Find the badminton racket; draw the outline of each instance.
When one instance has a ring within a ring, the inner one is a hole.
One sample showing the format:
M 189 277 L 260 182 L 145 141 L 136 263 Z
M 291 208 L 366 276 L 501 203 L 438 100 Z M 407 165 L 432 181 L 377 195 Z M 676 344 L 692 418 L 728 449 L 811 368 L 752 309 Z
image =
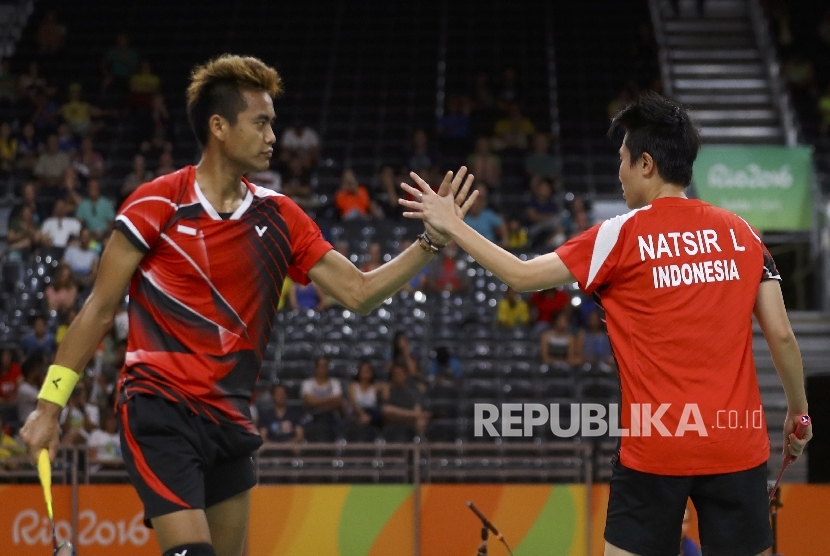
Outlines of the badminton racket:
M 42 449 L 39 454 L 37 467 L 39 477 L 43 490 L 48 516 L 50 521 L 53 547 L 53 556 L 77 556 L 72 544 L 68 542 L 64 542 L 58 543 L 57 538 L 52 505 L 51 482 L 51 463 L 47 449 Z

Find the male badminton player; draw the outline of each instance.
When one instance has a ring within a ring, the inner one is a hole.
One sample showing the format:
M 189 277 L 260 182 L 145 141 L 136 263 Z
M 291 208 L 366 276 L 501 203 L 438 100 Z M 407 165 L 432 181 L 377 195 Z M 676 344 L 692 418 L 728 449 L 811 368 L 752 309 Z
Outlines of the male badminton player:
M 128 284 L 130 292 L 128 354 L 119 384 L 118 408 L 123 452 L 127 469 L 165 556 L 238 556 L 242 553 L 248 519 L 250 492 L 255 480 L 251 454 L 261 445 L 261 437 L 252 424 L 249 406 L 275 316 L 284 279 L 288 275 L 301 284 L 312 280 L 348 309 L 365 314 L 412 279 L 449 238 L 431 228 L 401 255 L 377 269 L 363 274 L 324 240 L 317 225 L 289 198 L 249 183 L 242 174 L 268 168 L 275 141 L 273 99 L 282 89 L 277 72 L 256 58 L 224 55 L 195 69 L 187 92 L 187 115 L 203 151 L 200 162 L 141 186 L 125 201 L 116 219 L 115 231 L 105 250 L 93 292 L 68 331 L 44 384 L 37 409 L 28 419 L 20 434 L 34 455 L 45 446 L 54 454 L 58 441 L 57 415 L 110 323 Z M 441 194 L 458 193 L 460 215 L 470 207 L 460 202 L 469 190 L 470 178 L 462 185 L 465 169 L 454 176 L 448 172 Z
M 402 201 L 410 218 L 420 218 L 451 237 L 474 258 L 512 288 L 522 291 L 539 290 L 575 282 L 587 293 L 596 295 L 606 312 L 608 331 L 618 364 L 622 395 L 621 423 L 630 436 L 622 436 L 613 471 L 605 534 L 605 555 L 677 556 L 686 499 L 691 498 L 697 510 L 704 554 L 718 556 L 751 556 L 763 552 L 772 542 L 768 517 L 766 469 L 770 449 L 752 353 L 752 314 L 758 318 L 788 399 L 788 414 L 784 426 L 785 450 L 798 457 L 812 434 L 809 430 L 802 441 L 793 436 L 795 415 L 807 412 L 800 352 L 787 317 L 774 261 L 754 230 L 737 215 L 685 196 L 699 146 L 699 135 L 683 108 L 657 94 L 646 93 L 614 117 L 610 131 L 622 127 L 626 132 L 620 151 L 619 176 L 630 212 L 596 225 L 553 252 L 525 262 L 486 240 L 454 215 L 452 203 L 437 196 L 419 179 L 420 190 L 404 185 L 405 189 L 423 196 L 420 200 Z

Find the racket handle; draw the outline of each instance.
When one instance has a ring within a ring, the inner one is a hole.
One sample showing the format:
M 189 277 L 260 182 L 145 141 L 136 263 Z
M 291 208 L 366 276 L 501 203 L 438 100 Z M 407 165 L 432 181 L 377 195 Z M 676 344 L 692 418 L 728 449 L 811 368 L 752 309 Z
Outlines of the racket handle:
M 795 417 L 796 423 L 796 427 L 794 431 L 794 435 L 799 439 L 803 439 L 806 432 L 807 428 L 811 423 L 810 417 L 806 414 L 800 414 Z M 797 458 L 788 453 L 786 454 L 784 459 L 786 464 L 792 463 Z

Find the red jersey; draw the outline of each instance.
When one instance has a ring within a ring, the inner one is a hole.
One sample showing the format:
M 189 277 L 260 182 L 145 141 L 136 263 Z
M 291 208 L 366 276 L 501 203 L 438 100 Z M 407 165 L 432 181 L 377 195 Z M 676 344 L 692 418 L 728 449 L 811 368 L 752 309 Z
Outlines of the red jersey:
M 195 167 L 189 166 L 141 186 L 124 202 L 114 225 L 145 255 L 130 284 L 128 352 L 120 384 L 120 401 L 142 392 L 186 404 L 196 413 L 215 422 L 235 424 L 257 435 L 250 418 L 250 404 L 276 313 L 285 275 L 300 283 L 308 283 L 307 273 L 332 246 L 325 240 L 316 224 L 288 197 L 243 181 L 247 191 L 241 206 L 224 219 L 205 198 L 195 179 Z
M 769 442 L 752 352 L 752 313 L 761 280 L 780 279 L 773 260 L 756 233 L 741 217 L 698 200 L 660 197 L 647 206 L 605 221 L 563 245 L 556 251 L 586 293 L 597 293 L 606 312 L 608 332 L 617 360 L 622 394 L 620 463 L 641 472 L 665 475 L 695 475 L 735 472 L 758 466 L 769 459 Z

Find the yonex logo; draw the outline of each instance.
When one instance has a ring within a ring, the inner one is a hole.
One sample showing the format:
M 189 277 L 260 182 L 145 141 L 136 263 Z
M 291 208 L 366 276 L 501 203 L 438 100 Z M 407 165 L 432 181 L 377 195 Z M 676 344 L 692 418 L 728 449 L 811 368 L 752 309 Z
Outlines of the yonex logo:
M 186 548 L 185 550 L 180 553 L 175 553 L 174 556 L 186 556 L 187 550 Z
M 57 378 L 52 381 L 55 388 L 59 388 L 58 383 L 58 382 L 62 380 L 62 378 Z
M 263 227 L 257 226 L 255 226 L 256 232 L 258 233 L 259 237 L 262 237 L 267 229 L 267 226 L 261 226 Z

